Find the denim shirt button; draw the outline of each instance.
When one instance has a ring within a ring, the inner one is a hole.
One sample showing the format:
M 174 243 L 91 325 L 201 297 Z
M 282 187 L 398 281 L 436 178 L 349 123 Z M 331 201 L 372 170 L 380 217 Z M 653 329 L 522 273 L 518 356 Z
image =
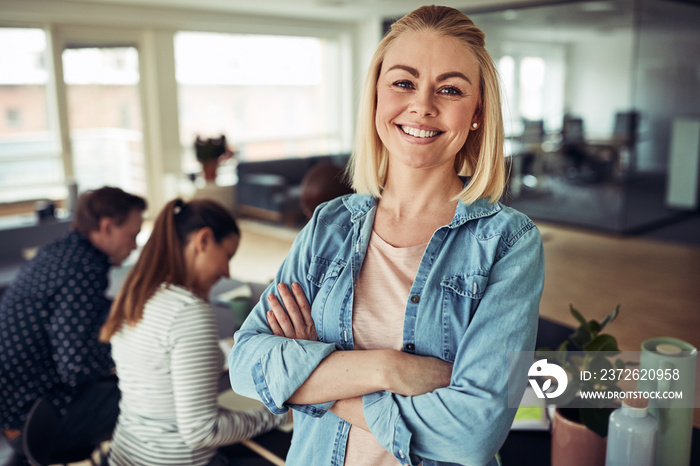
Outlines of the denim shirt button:
M 412 295 L 410 299 L 412 303 L 416 304 L 419 303 L 420 299 L 420 296 L 418 295 Z
M 415 350 L 415 345 L 413 343 L 409 343 L 405 345 L 405 349 L 411 351 Z

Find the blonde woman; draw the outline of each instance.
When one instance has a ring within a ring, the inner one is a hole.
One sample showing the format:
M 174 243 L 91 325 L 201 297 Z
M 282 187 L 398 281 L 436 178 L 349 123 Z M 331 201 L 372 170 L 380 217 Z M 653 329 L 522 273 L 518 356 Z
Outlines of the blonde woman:
M 530 218 L 498 203 L 504 188 L 503 130 L 497 74 L 484 45 L 484 35 L 467 16 L 451 8 L 431 6 L 417 9 L 394 24 L 377 49 L 367 77 L 359 119 L 356 144 L 349 171 L 356 193 L 321 205 L 297 239 L 268 293 L 237 333 L 229 361 L 233 390 L 262 400 L 274 413 L 296 410 L 293 442 L 286 463 L 290 465 L 496 465 L 495 455 L 505 439 L 516 410 L 508 405 L 509 392 L 518 400 L 525 388 L 527 367 L 508 367 L 508 352 L 534 349 L 539 303 L 543 286 L 543 250 L 539 233 Z

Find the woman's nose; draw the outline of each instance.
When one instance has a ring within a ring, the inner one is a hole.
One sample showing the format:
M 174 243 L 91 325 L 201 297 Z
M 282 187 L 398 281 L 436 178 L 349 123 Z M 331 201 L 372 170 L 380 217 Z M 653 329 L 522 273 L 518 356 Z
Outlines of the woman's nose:
M 437 115 L 437 109 L 432 91 L 426 89 L 422 89 L 414 93 L 414 98 L 412 104 L 411 111 L 422 117 L 433 117 Z

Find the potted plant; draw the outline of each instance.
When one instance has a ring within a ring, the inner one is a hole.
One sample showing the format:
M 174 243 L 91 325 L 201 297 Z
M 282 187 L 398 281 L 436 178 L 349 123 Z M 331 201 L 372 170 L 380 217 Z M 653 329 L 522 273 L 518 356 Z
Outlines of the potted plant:
M 556 400 L 556 406 L 552 427 L 552 466 L 564 465 L 568 466 L 585 465 L 589 466 L 604 465 L 607 433 L 609 417 L 616 406 L 614 400 L 604 397 L 600 399 L 581 399 L 579 392 L 617 392 L 621 391 L 615 380 L 587 379 L 583 374 L 600 372 L 604 370 L 623 369 L 627 364 L 619 358 L 612 363 L 609 358 L 619 353 L 617 341 L 613 336 L 602 332 L 604 328 L 619 315 L 619 305 L 601 321 L 587 319 L 570 304 L 570 312 L 579 324 L 572 334 L 554 350 L 547 348 L 538 348 L 537 352 L 538 358 L 547 357 L 566 370 L 569 375 L 568 383 L 565 391 Z
M 229 149 L 224 134 L 217 138 L 213 138 L 203 139 L 197 136 L 195 142 L 195 154 L 197 159 L 202 165 L 204 178 L 207 183 L 215 183 L 217 169 L 220 162 L 234 155 L 233 151 Z

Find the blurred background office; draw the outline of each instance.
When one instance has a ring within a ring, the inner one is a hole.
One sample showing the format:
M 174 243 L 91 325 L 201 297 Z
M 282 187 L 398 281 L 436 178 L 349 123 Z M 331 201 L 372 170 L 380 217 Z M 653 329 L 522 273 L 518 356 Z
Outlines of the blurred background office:
M 269 279 L 305 218 L 300 202 L 305 176 L 318 164 L 343 168 L 351 151 L 359 91 L 370 56 L 390 22 L 424 2 L 400 0 L 63 0 L 0 0 L 0 284 L 9 282 L 34 248 L 67 230 L 71 206 L 78 193 L 107 183 L 147 197 L 151 216 L 173 197 L 214 196 L 242 218 L 243 245 L 232 265 L 232 276 L 247 281 Z M 506 155 L 511 169 L 506 202 L 532 217 L 543 230 L 548 257 L 557 257 L 552 245 L 572 231 L 575 246 L 586 240 L 662 239 L 689 248 L 678 256 L 692 258 L 700 245 L 699 189 L 700 161 L 700 5 L 690 0 L 529 1 L 450 0 L 441 3 L 465 10 L 486 33 L 487 46 L 500 71 L 504 92 L 503 109 L 507 125 Z M 206 183 L 195 150 L 195 139 L 223 136 L 234 155 L 220 160 L 215 183 Z M 568 300 L 597 298 L 579 280 L 552 306 L 546 289 L 541 313 L 568 319 Z M 694 263 L 668 265 L 674 272 L 652 282 L 693 280 Z M 611 292 L 605 309 L 621 302 L 645 302 L 637 285 L 634 297 Z M 673 292 L 679 309 L 697 301 L 697 291 Z M 615 278 L 629 272 L 629 261 L 610 259 L 617 266 Z M 282 242 L 246 235 L 246 230 L 263 231 Z M 601 277 L 601 261 L 589 264 L 590 276 Z M 696 311 L 683 327 L 699 328 Z M 571 243 L 561 253 L 574 257 Z M 608 280 L 617 290 L 630 288 Z M 569 273 L 573 263 L 559 265 Z M 263 254 L 275 257 L 266 265 Z M 671 257 L 665 249 L 658 257 Z
M 145 245 L 154 215 L 172 198 L 214 197 L 237 216 L 242 233 L 239 251 L 230 263 L 231 278 L 260 292 L 275 274 L 314 203 L 347 190 L 338 176 L 351 153 L 360 91 L 370 57 L 391 22 L 426 2 L 419 0 L 0 0 L 0 295 L 38 247 L 68 232 L 76 199 L 83 191 L 110 184 L 147 198 L 149 208 L 138 244 Z M 545 252 L 545 286 L 540 307 L 540 341 L 556 339 L 578 324 L 568 311 L 571 303 L 589 319 L 600 319 L 619 304 L 620 316 L 606 328 L 623 350 L 637 351 L 648 338 L 668 335 L 700 347 L 700 112 L 700 3 L 696 0 L 445 0 L 438 3 L 461 9 L 483 30 L 502 79 L 507 161 L 510 171 L 505 202 L 530 216 L 541 230 Z M 196 150 L 197 138 L 212 144 L 216 172 L 204 171 L 208 160 Z M 139 253 L 138 248 L 122 267 L 113 267 L 111 296 Z M 230 282 L 212 292 L 212 302 L 228 302 Z M 523 447 L 515 435 L 509 447 L 520 465 Z M 547 434 L 539 450 L 548 456 L 550 440 Z M 700 409 L 695 409 L 694 426 L 700 429 Z M 232 326 L 220 326 L 223 336 L 231 336 Z M 531 457 L 533 439 L 527 436 L 525 447 Z
M 421 2 L 300 0 L 294 1 L 133 1 L 127 0 L 1 1 L 0 11 L 0 215 L 25 211 L 41 199 L 68 210 L 72 192 L 110 184 L 149 197 L 155 212 L 167 200 L 188 190 L 199 170 L 193 149 L 194 138 L 225 135 L 238 156 L 222 164 L 217 185 L 236 185 L 238 163 L 336 154 L 339 165 L 350 151 L 358 91 L 368 56 L 391 21 Z M 489 50 L 499 67 L 505 92 L 504 110 L 508 127 L 507 151 L 512 168 L 509 203 L 536 218 L 618 232 L 636 232 L 698 210 L 698 174 L 697 127 L 700 116 L 700 34 L 696 27 L 700 20 L 698 2 L 659 0 L 557 1 L 508 1 L 495 6 L 484 0 L 443 1 L 466 11 L 487 34 Z M 279 181 L 257 179 L 280 197 Z

